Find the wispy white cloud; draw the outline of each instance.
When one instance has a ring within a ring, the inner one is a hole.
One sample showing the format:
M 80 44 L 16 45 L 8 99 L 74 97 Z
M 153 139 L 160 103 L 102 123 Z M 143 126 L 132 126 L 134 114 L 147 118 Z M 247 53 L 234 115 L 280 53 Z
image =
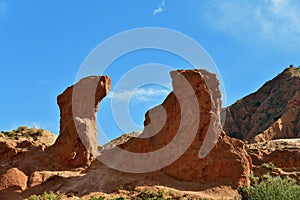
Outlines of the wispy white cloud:
M 44 128 L 45 126 L 43 123 L 39 122 L 35 122 L 31 121 L 33 122 L 24 122 L 23 125 L 28 127 L 39 128 Z
M 25 126 L 31 128 L 43 128 L 45 127 L 43 123 L 31 121 L 32 122 L 28 121 L 23 121 L 21 122 L 17 122 L 13 123 L 10 127 L 7 127 L 9 128 L 5 130 L 7 131 L 11 130 L 15 130 L 20 126 Z
M 207 3 L 207 7 L 205 15 L 209 22 L 214 28 L 227 34 L 245 39 L 247 37 L 251 40 L 253 36 L 265 41 L 267 41 L 276 45 L 285 46 L 300 44 L 300 1 L 296 0 L 272 0 L 256 1 L 250 0 L 244 1 L 228 0 L 226 1 L 210 1 Z
M 165 96 L 170 93 L 170 91 L 166 89 L 162 89 L 146 88 L 140 88 L 133 91 L 125 90 L 115 92 L 111 92 L 108 96 L 110 98 L 114 98 L 114 100 L 121 101 L 126 101 L 130 99 L 132 99 L 136 101 L 150 101 L 158 97 Z
M 162 12 L 163 12 L 165 4 L 165 0 L 162 0 L 161 4 L 153 11 L 153 16 L 154 16 Z

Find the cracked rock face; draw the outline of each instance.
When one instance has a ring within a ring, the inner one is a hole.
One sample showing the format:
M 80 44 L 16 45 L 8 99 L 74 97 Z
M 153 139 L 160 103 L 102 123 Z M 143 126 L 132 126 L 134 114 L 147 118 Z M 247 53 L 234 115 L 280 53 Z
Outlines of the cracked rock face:
M 83 79 L 74 85 L 66 89 L 62 94 L 58 96 L 57 100 L 60 110 L 60 134 L 54 145 L 50 147 L 49 151 L 63 166 L 72 167 L 88 166 L 95 157 L 98 145 L 97 142 L 96 115 L 100 101 L 107 95 L 110 89 L 111 81 L 108 76 L 92 76 Z

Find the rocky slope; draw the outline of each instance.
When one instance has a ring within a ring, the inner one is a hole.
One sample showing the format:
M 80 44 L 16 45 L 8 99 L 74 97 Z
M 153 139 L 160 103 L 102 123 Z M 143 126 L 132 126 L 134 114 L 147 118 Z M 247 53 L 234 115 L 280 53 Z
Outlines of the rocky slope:
M 216 76 L 204 70 L 183 70 L 171 72 L 174 90 L 166 99 L 162 105 L 150 110 L 146 115 L 145 130 L 137 137 L 126 136 L 114 145 L 107 145 L 98 152 L 96 132 L 96 111 L 101 100 L 108 93 L 110 86 L 110 79 L 106 76 L 86 78 L 68 89 L 58 97 L 58 103 L 61 111 L 60 134 L 53 145 L 49 147 L 41 144 L 27 141 L 10 140 L 4 139 L 1 147 L 2 153 L 8 159 L 1 159 L 0 182 L 0 199 L 18 199 L 26 197 L 32 194 L 40 194 L 46 191 L 59 191 L 66 194 L 73 200 L 76 196 L 85 198 L 92 193 L 99 193 L 114 194 L 123 189 L 129 191 L 139 191 L 135 188 L 156 187 L 171 188 L 176 192 L 185 191 L 182 197 L 192 195 L 211 199 L 232 198 L 237 195 L 236 187 L 249 184 L 248 176 L 252 169 L 250 156 L 246 152 L 243 142 L 228 137 L 223 131 L 220 122 L 221 99 Z M 145 159 L 127 159 L 116 150 L 120 149 L 135 154 L 156 152 L 162 149 L 167 149 L 166 153 L 153 154 Z M 105 165 L 98 160 L 104 162 L 108 159 L 110 161 L 118 161 Z
M 256 92 L 245 97 L 226 109 L 226 116 L 224 125 L 224 129 L 227 134 L 232 137 L 251 142 L 257 142 L 266 141 L 283 138 L 300 138 L 300 68 L 290 66 L 272 80 L 266 83 Z

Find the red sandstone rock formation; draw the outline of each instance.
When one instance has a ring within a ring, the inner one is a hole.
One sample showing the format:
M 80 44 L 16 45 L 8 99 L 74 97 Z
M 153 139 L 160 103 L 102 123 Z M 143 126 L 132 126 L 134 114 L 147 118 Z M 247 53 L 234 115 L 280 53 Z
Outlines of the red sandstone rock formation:
M 272 80 L 263 85 L 258 91 L 245 97 L 226 109 L 226 115 L 224 129 L 229 136 L 241 139 L 246 141 L 253 142 L 267 141 L 275 139 L 286 138 L 300 138 L 300 68 L 295 68 L 291 67 L 286 69 L 280 74 Z
M 122 154 L 115 149 L 108 150 L 101 155 L 112 159 L 117 158 L 112 164 L 117 169 L 126 171 L 128 166 L 138 172 L 137 166 L 144 169 L 154 170 L 153 166 L 161 166 L 163 172 L 178 180 L 187 181 L 194 181 L 205 184 L 210 184 L 229 185 L 235 187 L 248 184 L 248 176 L 251 171 L 251 159 L 245 150 L 243 142 L 228 137 L 223 131 L 220 122 L 221 100 L 221 95 L 219 89 L 219 83 L 215 75 L 203 70 L 181 70 L 171 72 L 173 83 L 173 92 L 169 94 L 163 104 L 154 108 L 147 112 L 145 122 L 145 128 L 142 134 L 137 138 L 132 138 L 124 144 L 118 145 L 123 149 L 130 152 L 139 153 L 149 153 L 144 157 L 139 157 L 135 155 Z M 119 153 L 121 156 L 115 155 Z
M 73 86 L 66 89 L 57 99 L 60 110 L 60 134 L 54 145 L 49 148 L 50 154 L 58 159 L 62 166 L 67 167 L 73 167 L 88 166 L 94 158 L 97 151 L 97 145 L 96 115 L 100 101 L 107 95 L 110 89 L 111 81 L 108 76 L 94 76 L 92 77 L 88 77 L 81 80 Z

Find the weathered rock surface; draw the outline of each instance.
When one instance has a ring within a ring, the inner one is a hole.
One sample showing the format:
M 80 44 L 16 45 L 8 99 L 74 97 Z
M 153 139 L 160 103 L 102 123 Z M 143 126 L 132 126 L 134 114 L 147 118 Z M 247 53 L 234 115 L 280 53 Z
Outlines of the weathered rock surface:
M 16 168 L 10 168 L 12 169 L 8 169 L 5 173 L 0 176 L 0 191 L 5 190 L 6 192 L 10 191 L 11 192 L 19 192 L 24 191 L 27 187 L 27 182 L 28 178 L 23 172 Z
M 300 68 L 289 67 L 276 77 L 262 86 L 258 91 L 245 97 L 226 109 L 226 115 L 224 129 L 229 136 L 251 142 L 258 142 L 284 138 L 300 138 Z
M 137 153 L 159 152 L 154 157 L 150 156 L 143 159 L 133 160 L 125 156 L 119 156 L 119 163 L 114 163 L 114 167 L 119 167 L 130 166 L 135 167 L 132 163 L 137 163 L 145 169 L 150 168 L 149 165 L 155 165 L 162 166 L 162 171 L 174 178 L 183 181 L 192 181 L 204 184 L 219 185 L 228 185 L 235 187 L 248 184 L 248 176 L 251 171 L 251 159 L 245 150 L 243 142 L 228 137 L 223 131 L 220 122 L 221 100 L 221 95 L 219 89 L 219 83 L 215 75 L 203 70 L 181 70 L 171 72 L 171 76 L 173 80 L 173 92 L 169 94 L 163 104 L 152 109 L 146 113 L 145 128 L 142 134 L 137 138 L 132 138 L 118 146 L 127 151 Z M 114 156 L 113 149 L 107 156 L 111 158 Z M 169 151 L 162 151 L 167 147 Z M 175 155 L 174 160 L 171 158 Z
M 96 115 L 100 101 L 107 95 L 110 89 L 111 81 L 108 76 L 92 76 L 81 80 L 73 86 L 66 89 L 57 99 L 60 110 L 60 134 L 54 145 L 49 148 L 49 152 L 62 163 L 63 166 L 70 167 L 88 166 L 95 157 L 98 144 L 94 142 L 97 141 L 96 119 Z
M 0 137 L 0 150 L 1 162 L 0 164 L 3 164 L 11 160 L 15 156 L 19 153 L 18 149 L 16 148 L 17 146 L 16 142 L 12 141 L 14 140 L 5 139 Z
M 28 140 L 22 139 L 24 140 L 15 140 L 8 138 L 1 138 L 0 136 L 0 166 L 1 166 L 0 170 L 0 174 L 4 173 L 7 169 L 14 167 L 22 166 L 23 164 L 27 162 L 30 157 L 38 157 L 40 152 L 43 152 L 47 147 L 47 146 L 44 142 Z M 32 165 L 28 170 L 33 169 L 37 166 L 41 164 L 42 163 L 36 164 L 31 163 L 33 164 Z M 24 168 L 26 167 L 24 166 L 18 169 Z M 52 137 L 52 134 L 48 137 Z
M 296 179 L 300 184 L 300 139 L 280 139 L 266 142 L 255 143 L 246 145 L 246 149 L 248 153 L 251 157 L 254 168 L 254 172 L 257 176 L 266 173 L 266 167 L 262 167 L 263 164 L 273 163 L 277 168 L 272 171 L 284 177 L 288 176 Z

